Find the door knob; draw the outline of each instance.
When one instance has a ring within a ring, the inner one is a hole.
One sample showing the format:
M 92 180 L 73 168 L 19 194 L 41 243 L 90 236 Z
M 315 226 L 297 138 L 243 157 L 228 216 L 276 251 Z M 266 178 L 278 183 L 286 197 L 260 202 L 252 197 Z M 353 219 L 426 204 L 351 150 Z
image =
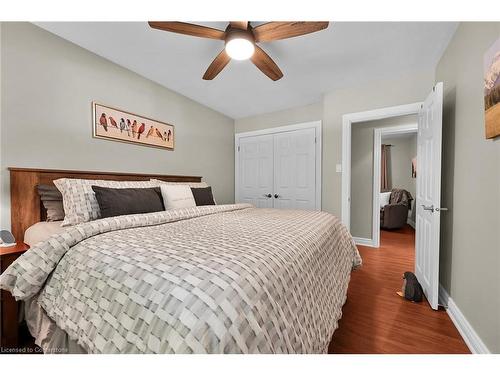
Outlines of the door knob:
M 279 194 L 274 194 L 274 198 L 277 198 L 275 199 L 279 198 Z
M 269 192 L 269 194 L 264 194 L 263 196 L 268 198 L 272 198 L 272 196 Z
M 433 212 L 436 211 L 436 212 L 441 211 L 448 211 L 448 208 L 434 208 L 434 206 L 433 205 L 429 206 L 422 205 L 423 209 L 429 211 Z

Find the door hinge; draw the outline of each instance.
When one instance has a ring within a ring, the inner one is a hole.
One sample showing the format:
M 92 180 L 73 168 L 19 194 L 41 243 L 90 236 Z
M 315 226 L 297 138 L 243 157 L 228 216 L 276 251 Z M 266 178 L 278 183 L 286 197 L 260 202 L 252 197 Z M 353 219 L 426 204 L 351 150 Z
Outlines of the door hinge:
M 238 146 L 238 153 L 240 150 L 240 146 Z
M 316 145 L 317 141 L 317 137 L 314 138 L 314 142 Z

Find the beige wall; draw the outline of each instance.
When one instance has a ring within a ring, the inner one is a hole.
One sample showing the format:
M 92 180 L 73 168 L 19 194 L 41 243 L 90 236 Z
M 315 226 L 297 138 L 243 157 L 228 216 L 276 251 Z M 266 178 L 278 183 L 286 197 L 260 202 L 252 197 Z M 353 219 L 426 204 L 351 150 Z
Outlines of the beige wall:
M 321 120 L 323 113 L 322 102 L 319 102 L 305 106 L 297 107 L 280 111 L 254 116 L 238 119 L 235 120 L 235 133 L 258 130 L 274 127 L 282 126 L 306 122 Z
M 415 124 L 417 121 L 416 115 L 401 116 L 380 120 L 356 123 L 352 125 L 351 136 L 351 220 L 350 224 L 351 234 L 356 237 L 372 239 L 373 192 L 373 159 L 374 129 L 379 128 L 398 126 L 402 125 Z
M 486 140 L 484 136 L 483 55 L 495 40 L 500 37 L 500 23 L 461 23 L 438 65 L 436 71 L 436 81 L 444 81 L 443 153 L 442 206 L 450 208 L 449 212 L 442 214 L 440 269 L 440 281 L 471 325 L 492 352 L 500 353 L 500 139 Z
M 4 23 L 2 33 L 2 74 L 1 91 L 2 95 L 1 162 L 2 187 L 1 194 L 1 228 L 10 227 L 8 166 L 175 174 L 200 175 L 214 187 L 214 195 L 219 203 L 234 203 L 234 120 L 159 85 L 29 23 Z M 94 100 L 170 123 L 175 125 L 175 152 L 92 138 L 91 117 L 91 102 Z

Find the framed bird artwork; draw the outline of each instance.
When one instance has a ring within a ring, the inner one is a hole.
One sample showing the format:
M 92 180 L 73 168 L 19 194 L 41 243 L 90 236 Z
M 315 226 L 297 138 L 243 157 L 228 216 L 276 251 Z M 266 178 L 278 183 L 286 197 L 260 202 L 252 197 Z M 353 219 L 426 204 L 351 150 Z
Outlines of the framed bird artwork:
M 139 115 L 119 109 L 97 103 L 92 101 L 93 123 L 93 136 L 97 138 L 117 141 L 174 150 L 174 126 L 170 124 Z

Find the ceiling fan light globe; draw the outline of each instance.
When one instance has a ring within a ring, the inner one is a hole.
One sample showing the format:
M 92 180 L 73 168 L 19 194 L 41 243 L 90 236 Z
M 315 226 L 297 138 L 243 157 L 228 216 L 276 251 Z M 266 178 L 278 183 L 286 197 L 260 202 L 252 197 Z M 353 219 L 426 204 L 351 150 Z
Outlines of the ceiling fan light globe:
M 225 46 L 226 53 L 233 59 L 238 60 L 245 60 L 251 58 L 255 50 L 255 46 L 250 40 L 242 38 L 235 38 L 228 41 Z

